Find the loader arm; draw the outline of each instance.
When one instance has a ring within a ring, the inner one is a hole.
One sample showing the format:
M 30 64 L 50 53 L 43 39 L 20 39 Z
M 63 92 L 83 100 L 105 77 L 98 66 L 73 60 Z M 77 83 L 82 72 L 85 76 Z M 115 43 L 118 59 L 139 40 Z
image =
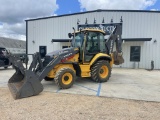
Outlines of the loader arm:
M 9 79 L 8 84 L 9 89 L 14 99 L 18 99 L 27 97 L 36 95 L 43 91 L 43 86 L 41 83 L 41 82 L 48 73 L 58 64 L 63 62 L 63 60 L 73 55 L 74 55 L 79 52 L 79 50 L 74 48 L 71 48 L 61 52 L 55 56 L 53 58 L 46 66 L 43 66 L 41 58 L 39 53 L 38 52 L 33 55 L 33 60 L 29 68 L 30 69 L 25 69 L 21 61 L 17 60 L 14 56 L 10 57 L 10 60 L 12 60 L 12 62 L 16 71 L 13 76 Z
M 35 73 L 39 76 L 39 80 L 42 81 L 47 75 L 57 64 L 61 63 L 65 63 L 65 59 L 70 57 L 71 56 L 72 56 L 78 53 L 79 51 L 79 49 L 71 48 L 69 48 L 69 49 L 63 52 L 62 52 L 55 56 L 54 57 L 47 65 L 47 66 L 44 67 L 44 65 L 42 69 L 37 70 L 37 73 Z M 72 62 L 75 63 L 77 62 Z M 40 55 L 39 56 L 40 58 Z

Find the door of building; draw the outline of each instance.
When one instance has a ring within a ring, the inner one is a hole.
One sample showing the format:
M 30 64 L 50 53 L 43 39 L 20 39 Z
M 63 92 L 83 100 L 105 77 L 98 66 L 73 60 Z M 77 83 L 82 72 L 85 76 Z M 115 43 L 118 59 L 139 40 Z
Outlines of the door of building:
M 47 46 L 39 46 L 39 52 L 41 56 L 41 58 L 44 58 L 47 52 Z

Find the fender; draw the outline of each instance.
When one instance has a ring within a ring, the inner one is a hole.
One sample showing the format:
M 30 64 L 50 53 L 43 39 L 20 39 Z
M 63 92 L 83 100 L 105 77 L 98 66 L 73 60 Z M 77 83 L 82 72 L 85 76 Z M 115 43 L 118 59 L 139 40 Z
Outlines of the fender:
M 99 53 L 95 55 L 91 61 L 89 65 L 91 66 L 99 60 L 107 60 L 111 61 L 112 60 L 111 56 L 108 55 L 103 53 Z

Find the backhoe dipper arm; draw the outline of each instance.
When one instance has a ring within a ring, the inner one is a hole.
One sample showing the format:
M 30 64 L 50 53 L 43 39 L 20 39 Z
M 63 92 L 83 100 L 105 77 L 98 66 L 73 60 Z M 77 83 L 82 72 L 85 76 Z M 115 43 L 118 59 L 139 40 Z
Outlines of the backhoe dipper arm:
M 108 50 L 108 54 L 112 55 L 113 53 L 114 64 L 118 65 L 124 63 L 124 60 L 122 56 L 122 41 L 121 37 L 122 33 L 122 23 L 117 23 L 114 28 L 107 40 L 106 42 L 106 46 Z M 116 51 L 113 51 L 114 45 L 114 41 L 116 44 Z
M 117 54 L 122 54 L 122 41 L 121 37 L 122 33 L 122 29 L 121 26 L 122 28 L 121 24 L 119 25 L 117 25 L 117 30 L 115 31 L 116 33 L 115 32 L 116 37 L 116 41 L 115 39 L 116 45 L 116 51 L 119 53 Z
M 107 46 L 109 53 L 108 51 L 109 54 L 113 53 L 114 43 L 115 41 L 116 43 L 116 50 L 118 53 L 122 53 L 122 38 L 121 40 L 122 28 L 121 30 L 122 25 L 121 22 L 120 24 L 116 24 L 114 28 L 110 34 L 106 42 L 106 46 Z

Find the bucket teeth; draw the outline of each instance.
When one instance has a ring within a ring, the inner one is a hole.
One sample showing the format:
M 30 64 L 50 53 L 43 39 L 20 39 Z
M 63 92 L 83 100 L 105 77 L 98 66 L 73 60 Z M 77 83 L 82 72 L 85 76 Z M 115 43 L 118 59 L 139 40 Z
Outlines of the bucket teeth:
M 14 99 L 17 99 L 17 96 L 19 96 L 19 94 L 17 86 L 19 86 L 18 83 L 8 83 L 8 86 L 11 93 Z

